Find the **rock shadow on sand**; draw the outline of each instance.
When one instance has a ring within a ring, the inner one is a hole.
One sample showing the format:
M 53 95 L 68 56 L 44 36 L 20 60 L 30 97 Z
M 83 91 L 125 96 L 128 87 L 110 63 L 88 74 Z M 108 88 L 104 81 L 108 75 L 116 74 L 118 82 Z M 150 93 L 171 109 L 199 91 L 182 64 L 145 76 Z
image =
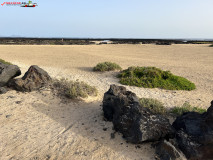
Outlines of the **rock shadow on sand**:
M 44 114 L 64 127 L 64 131 L 61 131 L 62 136 L 73 136 L 73 132 L 76 135 L 81 137 L 92 144 L 94 143 L 94 145 L 91 145 L 87 155 L 92 157 L 94 156 L 92 150 L 99 150 L 108 149 L 123 156 L 123 157 L 131 159 L 132 156 L 137 157 L 145 156 L 150 157 L 150 154 L 154 153 L 153 149 L 149 143 L 147 143 L 140 145 L 140 149 L 133 144 L 130 144 L 123 139 L 121 133 L 114 133 L 113 126 L 111 122 L 104 121 L 104 118 L 102 108 L 102 101 L 84 102 L 82 101 L 78 102 L 74 102 L 64 103 L 58 98 L 53 96 L 45 96 L 41 94 L 36 94 L 41 101 L 32 105 L 35 110 Z M 73 139 L 77 141 L 77 137 L 72 137 Z M 105 158 L 109 158 L 107 154 Z

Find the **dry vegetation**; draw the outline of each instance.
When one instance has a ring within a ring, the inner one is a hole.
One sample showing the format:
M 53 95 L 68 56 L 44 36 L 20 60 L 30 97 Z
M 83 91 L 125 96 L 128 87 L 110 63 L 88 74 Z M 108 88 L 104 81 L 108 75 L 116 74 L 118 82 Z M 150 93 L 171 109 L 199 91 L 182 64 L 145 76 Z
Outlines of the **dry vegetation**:
M 99 63 L 92 69 L 95 71 L 103 72 L 108 71 L 122 70 L 122 69 L 118 64 L 110 62 L 101 62 L 103 63 Z
M 203 113 L 207 111 L 206 109 L 201 108 L 193 106 L 192 106 L 187 102 L 185 102 L 182 106 L 178 106 L 173 108 L 172 110 L 171 108 L 171 113 L 172 113 L 179 116 L 180 115 L 184 114 L 182 113 L 190 112 L 194 112 Z
M 151 98 L 140 98 L 139 101 L 141 106 L 149 108 L 153 113 L 158 114 L 166 114 L 167 112 L 167 110 L 163 104 L 163 103 L 158 100 Z
M 181 106 L 177 106 L 171 109 L 170 110 L 166 108 L 162 102 L 156 99 L 150 98 L 140 98 L 139 101 L 141 105 L 141 106 L 149 108 L 153 113 L 158 114 L 164 115 L 168 113 L 168 114 L 171 113 L 176 116 L 179 116 L 183 114 L 183 113 L 190 112 L 196 112 L 201 114 L 207 111 L 207 110 L 202 108 L 193 106 L 191 105 L 187 102 L 186 102 Z
M 12 65 L 13 64 L 4 60 L 0 59 L 0 63 Z
M 98 91 L 97 90 L 96 88 L 89 85 L 84 82 L 74 81 L 70 81 L 66 79 L 63 79 L 59 80 L 54 80 L 53 83 L 53 87 L 57 90 L 59 94 L 67 97 L 68 98 L 72 99 L 87 98 L 89 96 L 97 96 Z

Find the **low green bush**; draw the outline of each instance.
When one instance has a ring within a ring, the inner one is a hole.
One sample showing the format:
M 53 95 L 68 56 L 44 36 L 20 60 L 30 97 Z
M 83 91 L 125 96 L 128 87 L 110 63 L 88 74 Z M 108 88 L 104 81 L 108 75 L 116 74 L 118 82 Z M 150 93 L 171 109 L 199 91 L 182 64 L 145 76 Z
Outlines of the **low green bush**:
M 163 114 L 163 115 L 167 113 L 167 110 L 163 104 L 163 103 L 158 100 L 150 98 L 140 98 L 139 100 L 140 104 L 142 107 L 146 107 L 150 109 L 153 113 L 158 114 Z
M 171 109 L 171 113 L 172 113 L 179 116 L 180 115 L 181 115 L 186 112 L 194 112 L 203 113 L 207 111 L 206 109 L 201 108 L 192 106 L 187 102 L 185 102 L 182 106 L 178 106 Z
M 169 71 L 162 71 L 161 69 L 154 67 L 130 67 L 127 69 L 122 71 L 118 76 L 120 79 L 120 83 L 126 85 L 142 87 L 147 88 L 159 88 L 171 90 L 192 90 L 196 88 L 195 84 L 184 78 L 179 76 L 174 75 Z
M 213 44 L 212 44 L 208 47 L 213 47 Z
M 1 59 L 0 58 L 0 63 L 11 65 L 12 65 L 12 63 L 5 61 Z
M 69 81 L 65 79 L 60 79 L 62 80 L 54 80 L 53 83 L 54 88 L 56 88 L 58 90 L 59 94 L 66 96 L 68 98 L 72 99 L 85 98 L 89 96 L 97 96 L 97 94 L 98 92 L 96 88 L 89 85 L 84 82 L 74 81 Z
M 122 69 L 118 64 L 110 62 L 102 62 L 104 63 L 99 63 L 92 69 L 95 71 L 101 71 L 99 72 L 109 71 L 122 70 Z

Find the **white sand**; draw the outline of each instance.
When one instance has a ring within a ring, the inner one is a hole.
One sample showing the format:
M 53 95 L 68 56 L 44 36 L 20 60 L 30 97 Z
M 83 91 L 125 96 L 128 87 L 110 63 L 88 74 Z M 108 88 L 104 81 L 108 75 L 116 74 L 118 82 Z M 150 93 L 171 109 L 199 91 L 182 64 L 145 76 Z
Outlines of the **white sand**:
M 149 89 L 134 87 L 126 87 L 130 90 L 134 92 L 140 97 L 147 97 L 156 98 L 164 102 L 167 107 L 171 107 L 182 104 L 187 101 L 194 105 L 204 107 L 208 107 L 212 99 L 213 87 L 213 49 L 205 45 L 177 45 L 167 46 L 145 45 L 100 45 L 78 46 L 3 46 L 0 46 L 0 58 L 11 62 L 20 66 L 23 73 L 29 68 L 29 66 L 35 64 L 45 69 L 52 77 L 57 78 L 79 79 L 97 87 L 99 91 L 99 95 L 96 99 L 91 98 L 79 103 L 76 102 L 62 103 L 60 99 L 53 96 L 50 91 L 46 90 L 40 92 L 24 93 L 19 93 L 12 91 L 0 96 L 0 159 L 46 159 L 131 159 L 154 159 L 154 151 L 149 144 L 144 144 L 137 150 L 133 144 L 126 144 L 121 135 L 116 134 L 115 139 L 111 140 L 109 135 L 113 132 L 111 123 L 103 121 L 101 106 L 103 95 L 108 89 L 110 84 L 119 84 L 115 72 L 111 72 L 102 74 L 92 72 L 92 67 L 98 63 L 104 61 L 111 61 L 116 62 L 124 68 L 131 66 L 155 66 L 165 70 L 169 70 L 173 73 L 187 78 L 196 84 L 197 89 L 193 91 L 169 91 L 158 89 Z M 107 131 L 103 131 L 104 126 L 108 128 Z M 18 105 L 16 101 L 22 101 Z M 7 114 L 12 116 L 6 118 Z

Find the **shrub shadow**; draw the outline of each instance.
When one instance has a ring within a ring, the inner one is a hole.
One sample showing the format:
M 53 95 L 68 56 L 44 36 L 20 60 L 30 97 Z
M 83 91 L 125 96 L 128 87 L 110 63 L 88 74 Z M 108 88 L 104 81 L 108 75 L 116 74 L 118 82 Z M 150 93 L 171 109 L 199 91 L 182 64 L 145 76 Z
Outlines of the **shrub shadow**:
M 91 72 L 93 72 L 93 67 L 78 67 L 76 68 L 82 71 Z

